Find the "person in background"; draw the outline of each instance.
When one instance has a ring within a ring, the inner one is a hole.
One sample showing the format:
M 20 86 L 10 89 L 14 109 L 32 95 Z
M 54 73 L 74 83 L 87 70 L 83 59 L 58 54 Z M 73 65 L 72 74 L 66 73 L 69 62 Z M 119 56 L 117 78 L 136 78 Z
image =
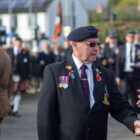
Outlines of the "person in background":
M 53 58 L 50 54 L 50 46 L 46 43 L 43 44 L 42 52 L 39 53 L 39 57 L 38 58 L 39 62 L 40 66 L 39 64 L 40 68 L 39 72 L 40 74 L 40 78 L 42 79 L 43 78 L 43 74 L 45 66 L 54 62 Z
M 21 98 L 22 91 L 23 92 L 25 92 L 25 82 L 28 78 L 29 80 L 30 75 L 29 70 L 29 63 L 30 61 L 29 56 L 29 52 L 25 49 L 22 48 L 22 42 L 23 42 L 21 38 L 19 37 L 18 36 L 15 40 L 14 45 L 13 47 L 7 49 L 7 52 L 11 58 L 13 66 L 13 81 L 12 94 L 13 100 L 11 101 L 12 111 L 12 115 L 15 117 L 20 117 L 21 115 L 19 113 L 19 109 Z
M 134 38 L 134 42 L 136 45 L 140 45 L 140 30 L 136 30 L 136 32 Z
M 112 30 L 109 34 L 109 39 L 110 37 L 108 44 L 107 42 L 104 48 L 104 57 L 105 57 L 107 61 L 107 65 L 106 67 L 110 69 L 111 70 L 113 70 L 116 74 L 117 72 L 116 63 L 117 63 L 116 61 L 118 60 L 116 60 L 119 53 L 119 48 L 120 44 L 118 42 L 117 32 L 114 30 Z
M 71 57 L 72 51 L 72 47 L 71 47 L 69 42 L 70 41 L 66 40 L 63 42 L 63 46 L 61 49 L 60 47 L 59 54 L 56 61 L 59 62 L 66 60 L 70 55 Z
M 119 78 L 124 80 L 125 81 L 126 89 L 124 93 L 124 94 L 127 99 L 131 98 L 130 99 L 132 105 L 139 114 L 140 109 L 138 107 L 137 109 L 136 103 L 138 99 L 136 90 L 140 88 L 140 55 L 138 52 L 140 52 L 140 47 L 136 45 L 135 46 L 134 39 L 135 35 L 135 31 L 131 30 L 128 30 L 125 37 L 126 41 L 125 45 L 120 48 L 121 50 L 119 56 Z
M 52 57 L 53 55 L 54 62 L 57 62 L 57 60 L 59 56 L 60 46 L 61 48 L 60 44 L 56 44 L 53 48 L 52 53 Z
M 10 58 L 6 52 L 1 49 L 3 48 L 0 48 L 0 126 L 1 124 L 3 119 L 7 116 L 11 114 L 11 107 L 9 102 L 9 98 L 11 94 L 12 82 L 12 63 Z
M 137 90 L 138 94 L 138 97 L 139 99 L 136 104 L 137 104 L 137 105 L 140 109 L 140 89 Z
M 35 45 L 32 50 L 30 61 L 30 69 L 31 79 L 30 83 L 31 83 L 30 87 L 27 91 L 27 93 L 32 94 L 38 93 L 40 90 L 40 84 L 41 82 L 39 70 L 40 67 L 38 66 L 40 65 L 39 60 L 39 51 L 37 47 Z
M 40 97 L 38 105 L 37 114 L 37 120 L 38 136 L 39 140 L 66 140 L 70 139 L 77 140 L 107 140 L 107 123 L 109 112 L 117 120 L 125 125 L 134 132 L 136 136 L 140 136 L 140 120 L 138 120 L 137 115 L 124 97 L 120 92 L 115 81 L 115 76 L 114 72 L 99 65 L 95 63 L 99 50 L 100 42 L 98 38 L 98 31 L 95 27 L 91 26 L 84 26 L 74 30 L 68 35 L 68 39 L 71 43 L 73 50 L 73 54 L 69 58 L 64 61 L 56 63 L 49 65 L 45 68 L 43 80 L 41 87 Z

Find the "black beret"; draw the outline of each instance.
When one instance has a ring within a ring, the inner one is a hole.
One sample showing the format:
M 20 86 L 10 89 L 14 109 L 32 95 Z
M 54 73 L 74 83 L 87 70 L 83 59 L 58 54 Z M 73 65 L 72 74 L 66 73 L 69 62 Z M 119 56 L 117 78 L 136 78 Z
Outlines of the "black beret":
M 90 38 L 98 38 L 98 30 L 93 26 L 83 26 L 85 27 L 80 27 L 74 30 L 69 34 L 67 38 L 69 39 L 67 40 L 74 41 L 80 41 Z

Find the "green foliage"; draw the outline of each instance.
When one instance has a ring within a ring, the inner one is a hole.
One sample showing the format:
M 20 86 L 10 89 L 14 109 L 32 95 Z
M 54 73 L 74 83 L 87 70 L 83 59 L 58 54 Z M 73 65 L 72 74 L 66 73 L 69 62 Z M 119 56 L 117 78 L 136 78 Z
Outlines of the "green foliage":
M 122 8 L 132 6 L 137 6 L 138 4 L 138 0 L 122 0 L 118 3 L 117 8 Z
M 131 29 L 132 30 L 140 29 L 140 22 L 101 22 L 99 23 L 89 24 L 94 26 L 96 27 L 100 30 L 99 37 L 102 43 L 103 42 L 104 42 L 105 39 L 108 35 L 111 30 L 116 30 L 118 32 L 118 36 L 120 41 L 124 42 L 125 33 L 126 31 Z
M 107 7 L 109 8 L 116 7 L 116 5 L 122 0 L 108 0 Z
M 125 8 L 119 9 L 118 12 L 118 20 L 121 21 L 140 21 L 140 15 L 136 8 L 134 7 L 127 7 Z
M 95 22 L 99 22 L 103 21 L 104 15 L 102 14 L 97 13 L 94 11 L 89 11 L 89 22 L 90 24 Z

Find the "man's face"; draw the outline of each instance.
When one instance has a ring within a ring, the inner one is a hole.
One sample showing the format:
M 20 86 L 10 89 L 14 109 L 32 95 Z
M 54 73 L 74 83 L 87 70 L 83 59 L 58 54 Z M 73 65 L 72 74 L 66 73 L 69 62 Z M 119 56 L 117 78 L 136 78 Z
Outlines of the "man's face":
M 16 40 L 15 42 L 15 46 L 19 48 L 23 47 L 22 46 L 22 42 L 20 40 Z
M 73 41 L 72 43 L 74 54 L 76 57 L 84 63 L 86 64 L 91 63 L 97 60 L 96 59 L 96 58 L 99 52 L 99 42 L 98 38 L 90 38 L 85 40 L 84 40 L 80 42 L 75 42 Z
M 108 42 L 112 45 L 115 45 L 117 42 L 117 38 L 110 38 L 110 42 Z
M 132 44 L 134 40 L 134 34 L 130 34 L 126 35 L 126 42 Z

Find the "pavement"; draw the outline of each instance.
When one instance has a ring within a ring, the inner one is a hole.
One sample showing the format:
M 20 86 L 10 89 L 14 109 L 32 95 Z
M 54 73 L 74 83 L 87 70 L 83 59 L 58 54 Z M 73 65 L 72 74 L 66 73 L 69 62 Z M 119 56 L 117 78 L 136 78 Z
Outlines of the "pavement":
M 21 118 L 17 118 L 10 116 L 12 117 L 7 117 L 3 122 L 1 128 L 1 133 L 0 140 L 38 140 L 37 135 L 37 127 L 36 120 L 37 104 L 39 95 L 37 94 L 33 95 L 29 95 L 25 94 L 23 97 L 20 108 L 20 112 L 19 112 L 22 116 Z M 108 140 L 140 140 L 140 137 L 135 137 L 133 133 L 129 130 L 126 127 L 115 120 L 110 116 L 109 115 L 108 130 Z M 139 117 L 140 119 L 140 114 Z

